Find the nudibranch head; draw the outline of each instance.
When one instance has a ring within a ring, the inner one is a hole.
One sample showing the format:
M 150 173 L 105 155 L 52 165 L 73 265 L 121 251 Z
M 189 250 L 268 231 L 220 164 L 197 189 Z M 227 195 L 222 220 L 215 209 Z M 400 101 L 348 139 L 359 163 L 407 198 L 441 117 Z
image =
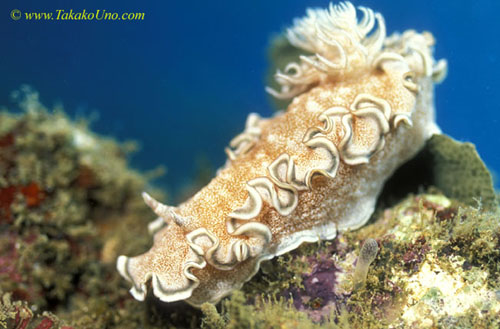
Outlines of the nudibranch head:
M 346 2 L 326 9 L 311 9 L 287 31 L 289 43 L 305 51 L 298 61 L 290 63 L 275 75 L 280 91 L 268 89 L 276 97 L 293 99 L 287 110 L 269 119 L 250 113 L 243 132 L 232 140 L 226 151 L 229 159 L 213 180 L 190 199 L 177 207 L 166 206 L 144 193 L 144 200 L 159 217 L 148 226 L 154 237 L 154 245 L 147 253 L 131 258 L 120 256 L 117 263 L 119 272 L 134 285 L 130 291 L 137 300 L 144 300 L 150 280 L 155 295 L 163 301 L 185 300 L 196 307 L 205 302 L 216 302 L 251 278 L 258 270 L 260 262 L 296 248 L 302 243 L 334 238 L 339 231 L 359 228 L 368 220 L 374 209 L 376 199 L 385 181 L 396 168 L 416 154 L 430 136 L 439 130 L 434 121 L 433 84 L 442 80 L 446 74 L 446 61 L 434 61 L 432 54 L 434 39 L 429 32 L 419 33 L 411 30 L 387 37 L 382 15 L 360 6 L 361 20 L 354 5 Z

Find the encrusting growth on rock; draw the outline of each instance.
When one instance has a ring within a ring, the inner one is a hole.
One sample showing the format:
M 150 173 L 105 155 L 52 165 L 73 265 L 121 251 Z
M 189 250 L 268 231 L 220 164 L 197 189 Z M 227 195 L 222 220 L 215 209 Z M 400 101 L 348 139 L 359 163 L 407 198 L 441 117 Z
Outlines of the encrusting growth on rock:
M 244 132 L 233 139 L 226 150 L 228 161 L 213 180 L 190 199 L 176 207 L 163 205 L 144 193 L 145 201 L 159 217 L 148 228 L 154 236 L 154 245 L 147 253 L 134 257 L 119 256 L 117 263 L 118 270 L 132 285 L 131 293 L 137 300 L 144 300 L 147 292 L 147 283 L 151 281 L 153 292 L 160 300 L 167 302 L 185 300 L 196 307 L 205 302 L 216 302 L 251 278 L 258 270 L 261 262 L 295 249 L 302 243 L 334 238 L 338 232 L 358 228 L 365 224 L 373 212 L 376 199 L 386 179 L 403 163 L 415 155 L 429 138 L 440 130 L 434 122 L 433 85 L 443 79 L 446 73 L 446 61 L 434 61 L 432 54 L 433 38 L 429 32 L 418 33 L 412 30 L 387 37 L 383 16 L 360 6 L 361 20 L 353 4 L 347 2 L 325 9 L 308 10 L 306 17 L 295 21 L 287 36 L 290 43 L 304 52 L 299 61 L 290 63 L 275 76 L 281 90 L 267 90 L 279 98 L 294 98 L 287 110 L 265 120 L 254 113 L 249 116 Z

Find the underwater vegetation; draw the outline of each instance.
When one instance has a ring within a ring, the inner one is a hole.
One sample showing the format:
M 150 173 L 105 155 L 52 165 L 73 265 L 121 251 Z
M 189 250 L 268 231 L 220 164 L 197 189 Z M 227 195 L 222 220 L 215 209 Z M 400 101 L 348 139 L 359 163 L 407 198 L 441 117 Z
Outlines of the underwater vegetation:
M 50 328 L 47 318 L 54 319 L 53 315 L 42 315 L 50 311 L 58 312 L 61 319 L 70 305 L 79 308 L 81 322 L 85 323 L 86 314 L 92 314 L 92 307 L 102 309 L 107 305 L 118 305 L 121 294 L 116 295 L 118 280 L 113 286 L 115 253 L 115 248 L 134 248 L 147 246 L 147 242 L 135 238 L 121 245 L 116 237 L 127 231 L 126 227 L 114 227 L 116 223 L 127 223 L 130 219 L 132 229 L 139 234 L 143 229 L 138 223 L 150 217 L 137 193 L 146 187 L 148 179 L 156 176 L 156 171 L 146 175 L 137 173 L 127 167 L 126 155 L 135 149 L 134 143 L 118 144 L 110 139 L 99 137 L 88 131 L 84 123 L 71 123 L 63 112 L 49 111 L 37 102 L 37 93 L 28 93 L 22 102 L 23 113 L 15 115 L 4 111 L 0 116 L 0 289 L 3 293 L 1 323 L 6 327 L 25 328 L 32 318 L 43 324 L 40 328 Z M 109 321 L 101 312 L 98 322 L 90 321 L 88 327 L 95 328 L 99 321 Z M 115 297 L 99 299 L 112 292 Z M 85 307 L 89 299 L 95 302 Z
M 430 174 L 423 180 L 434 186 L 402 198 L 397 186 L 383 192 L 377 210 L 367 226 L 355 231 L 341 233 L 335 240 L 303 245 L 294 251 L 262 263 L 261 271 L 240 290 L 216 306 L 205 302 L 199 311 L 183 303 L 163 304 L 150 295 L 143 304 L 129 296 L 127 285 L 115 270 L 114 260 L 123 249 L 133 254 L 146 249 L 152 244 L 145 226 L 154 218 L 139 196 L 153 174 L 144 175 L 127 168 L 126 155 L 131 147 L 94 134 L 84 124 L 71 122 L 62 112 L 48 110 L 38 103 L 36 94 L 30 94 L 22 105 L 24 112 L 20 114 L 4 112 L 0 115 L 0 162 L 1 174 L 0 197 L 0 328 L 351 328 L 435 328 L 497 328 L 500 324 L 500 215 L 496 204 L 489 198 L 493 192 L 490 180 L 477 189 L 475 199 L 458 192 L 453 200 L 440 192 L 448 189 L 432 175 L 447 166 L 450 175 L 455 175 L 454 185 L 466 184 L 474 176 L 479 183 L 488 174 L 471 145 L 456 142 L 445 136 L 435 136 L 415 159 L 396 173 L 399 181 L 415 165 Z M 441 154 L 453 146 L 455 156 L 447 160 Z M 160 192 L 153 192 L 158 198 L 163 197 Z
M 38 103 L 36 94 L 28 94 L 21 106 L 24 111 L 20 114 L 0 113 L 0 292 L 0 328 L 262 328 L 383 328 L 389 325 L 395 328 L 470 328 L 494 328 L 500 326 L 500 217 L 489 174 L 471 145 L 456 142 L 443 135 L 433 137 L 420 154 L 397 172 L 379 200 L 379 205 L 368 225 L 358 230 L 339 234 L 335 240 L 303 245 L 292 252 L 262 263 L 261 271 L 240 290 L 216 306 L 206 303 L 198 310 L 183 303 L 163 304 L 150 295 L 143 304 L 129 296 L 127 285 L 115 270 L 115 259 L 123 249 L 133 254 L 148 249 L 151 243 L 146 226 L 154 218 L 139 196 L 155 173 L 145 175 L 128 168 L 126 156 L 132 147 L 94 134 L 82 123 L 73 123 L 63 112 L 48 110 Z M 416 165 L 428 176 L 419 178 L 424 184 L 402 185 L 424 193 L 407 195 L 398 185 Z M 460 193 L 475 176 L 475 195 Z M 436 180 L 435 175 L 444 169 L 456 179 Z M 441 191 L 450 191 L 455 199 L 444 196 Z M 454 156 L 443 156 L 451 147 Z M 165 197 L 158 191 L 153 194 L 159 198 Z
M 500 324 L 500 216 L 489 174 L 471 144 L 458 143 L 443 135 L 434 136 L 416 158 L 399 170 L 388 184 L 368 225 L 356 231 L 342 233 L 335 240 L 303 245 L 292 252 L 262 263 L 261 271 L 240 290 L 216 306 L 205 302 L 199 311 L 183 303 L 163 304 L 150 295 L 143 304 L 129 296 L 127 285 L 116 272 L 114 263 L 119 251 L 137 253 L 148 248 L 151 242 L 145 226 L 154 218 L 140 197 L 140 192 L 149 187 L 148 182 L 156 173 L 142 174 L 128 168 L 126 157 L 134 145 L 120 144 L 90 132 L 85 124 L 72 122 L 64 113 L 47 109 L 38 102 L 36 93 L 30 93 L 22 103 L 23 113 L 15 114 L 5 111 L 0 114 L 0 328 L 270 328 L 386 328 L 423 328 L 497 328 Z M 413 176 L 415 166 L 428 175 L 419 177 L 417 184 L 397 184 Z M 439 179 L 443 169 L 452 179 Z M 409 195 L 407 189 L 424 192 Z M 165 197 L 157 190 L 154 196 Z

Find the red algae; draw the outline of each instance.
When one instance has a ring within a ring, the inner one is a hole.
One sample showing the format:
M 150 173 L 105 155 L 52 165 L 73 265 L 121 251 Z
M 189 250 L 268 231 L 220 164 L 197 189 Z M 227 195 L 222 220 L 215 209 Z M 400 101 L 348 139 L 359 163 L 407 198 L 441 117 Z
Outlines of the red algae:
M 42 202 L 45 197 L 45 192 L 41 190 L 40 186 L 38 184 L 34 183 L 30 183 L 29 185 L 23 186 L 19 188 L 20 192 L 24 195 L 26 201 L 26 205 L 29 207 L 34 207 L 38 206 Z

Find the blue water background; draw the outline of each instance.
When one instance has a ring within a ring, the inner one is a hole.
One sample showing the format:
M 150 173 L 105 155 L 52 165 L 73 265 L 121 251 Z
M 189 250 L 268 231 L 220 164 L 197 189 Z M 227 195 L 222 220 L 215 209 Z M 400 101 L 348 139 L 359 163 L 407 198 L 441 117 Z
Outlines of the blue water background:
M 271 37 L 291 25 L 293 18 L 303 16 L 307 7 L 326 7 L 328 1 L 252 0 L 139 2 L 127 0 L 111 2 L 93 1 L 55 1 L 49 2 L 3 0 L 0 5 L 0 105 L 14 108 L 10 93 L 27 83 L 39 92 L 42 102 L 50 106 L 61 102 L 71 116 L 87 116 L 96 111 L 100 117 L 92 126 L 97 132 L 123 140 L 134 139 L 142 145 L 141 151 L 131 159 L 135 167 L 144 170 L 163 164 L 168 168 L 167 175 L 156 183 L 175 192 L 196 172 L 197 158 L 206 157 L 216 168 L 226 161 L 223 149 L 232 137 L 242 130 L 248 112 L 257 112 L 264 116 L 272 115 L 272 107 L 264 90 L 264 78 L 268 63 L 266 51 Z M 497 96 L 500 85 L 499 72 L 500 34 L 500 1 L 430 1 L 365 0 L 353 4 L 366 6 L 383 13 L 389 33 L 411 29 L 432 31 L 437 40 L 436 58 L 447 58 L 450 72 L 444 83 L 436 88 L 437 121 L 444 132 L 460 140 L 473 142 L 492 171 L 500 172 L 500 102 Z M 144 21 L 13 21 L 9 16 L 12 9 L 31 12 L 47 12 L 61 9 L 74 11 L 104 9 L 110 12 L 145 12 Z

